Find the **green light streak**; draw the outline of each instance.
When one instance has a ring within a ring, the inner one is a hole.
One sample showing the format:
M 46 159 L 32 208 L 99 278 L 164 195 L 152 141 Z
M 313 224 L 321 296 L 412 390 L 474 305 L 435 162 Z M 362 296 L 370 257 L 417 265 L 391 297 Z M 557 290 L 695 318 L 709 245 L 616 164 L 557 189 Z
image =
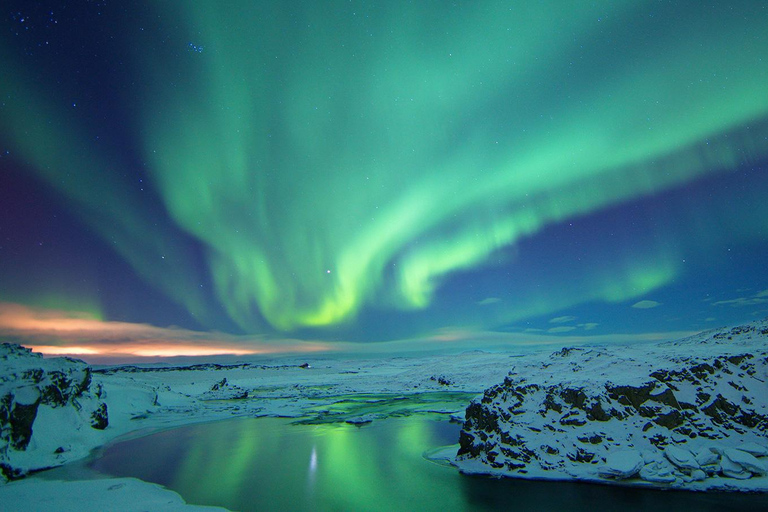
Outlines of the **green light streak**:
M 231 318 L 247 331 L 263 329 L 263 320 L 281 330 L 350 323 L 364 306 L 427 309 L 447 275 L 484 265 L 495 251 L 537 234 L 547 226 L 734 168 L 742 160 L 767 156 L 765 120 L 768 116 L 767 17 L 748 2 L 709 10 L 644 2 L 596 2 L 589 6 L 555 1 L 519 6 L 497 1 L 448 8 L 441 3 L 422 2 L 383 9 L 343 2 L 241 5 L 223 11 L 215 2 L 173 2 L 155 9 L 181 27 L 170 32 L 174 41 L 192 40 L 206 49 L 201 53 L 162 49 L 152 53 L 137 44 L 133 57 L 136 69 L 152 71 L 139 80 L 137 134 L 155 185 L 173 222 L 205 246 L 217 297 Z M 24 90 L 36 113 L 16 111 L 4 129 L 16 133 L 18 149 L 45 179 L 90 212 L 98 208 L 97 196 L 116 203 L 126 218 L 91 221 L 104 237 L 125 236 L 122 246 L 140 242 L 145 248 L 136 252 L 118 249 L 132 264 L 190 310 L 201 313 L 202 305 L 189 285 L 152 268 L 150 254 L 174 250 L 141 212 L 141 206 L 105 180 L 85 187 L 60 181 L 62 170 L 108 168 L 108 157 L 83 147 L 78 123 L 44 100 L 52 91 Z M 670 282 L 679 270 L 663 261 L 646 270 L 631 258 L 624 268 L 613 267 L 566 303 L 597 299 L 614 302 L 641 295 Z M 52 128 L 41 119 L 57 119 Z

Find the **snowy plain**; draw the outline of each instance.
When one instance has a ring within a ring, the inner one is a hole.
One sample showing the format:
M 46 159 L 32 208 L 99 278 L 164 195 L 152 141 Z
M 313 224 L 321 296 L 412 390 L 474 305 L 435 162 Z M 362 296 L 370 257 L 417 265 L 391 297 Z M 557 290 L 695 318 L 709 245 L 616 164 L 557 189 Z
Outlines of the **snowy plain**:
M 93 367 L 89 394 L 80 400 L 103 401 L 107 405 L 109 425 L 100 430 L 83 423 L 83 412 L 71 408 L 40 406 L 27 449 L 19 452 L 4 446 L 4 461 L 26 472 L 61 465 L 86 457 L 91 450 L 121 437 L 143 435 L 187 424 L 239 417 L 294 417 L 319 422 L 345 422 L 361 424 L 393 415 L 436 412 L 464 422 L 467 405 L 486 390 L 503 382 L 513 369 L 528 382 L 598 388 L 603 382 L 637 380 L 638 385 L 650 372 L 670 367 L 670 361 L 694 357 L 704 360 L 732 354 L 752 353 L 764 362 L 768 348 L 768 321 L 753 323 L 750 331 L 714 330 L 684 340 L 661 343 L 588 347 L 573 351 L 579 358 L 557 359 L 552 346 L 513 352 L 468 351 L 443 355 L 351 357 L 320 355 L 252 359 L 161 363 Z M 212 508 L 186 505 L 176 493 L 135 479 L 52 481 L 33 474 L 25 478 L 0 484 L 1 510 L 105 510 L 104 503 L 119 503 L 124 511 L 157 509 L 161 500 L 166 510 L 208 510 Z M 582 471 L 531 471 L 527 475 L 494 468 L 484 460 L 456 458 L 457 445 L 443 450 L 442 455 L 464 471 L 529 478 L 583 480 L 622 485 L 644 484 L 640 480 L 629 481 L 613 478 L 610 471 L 633 471 L 639 468 L 638 451 L 626 452 L 619 442 Z M 676 479 L 676 488 L 703 490 L 712 488 L 768 492 L 768 478 L 757 468 L 745 479 L 716 476 L 705 481 Z M 26 385 L 14 376 L 36 365 L 72 365 L 71 359 L 0 358 L 4 379 L 3 393 Z M 601 425 L 619 439 L 638 426 L 613 419 Z M 763 415 L 768 407 L 768 391 L 755 390 L 764 402 L 751 405 Z M 768 447 L 765 430 L 754 432 L 749 442 Z M 768 378 L 763 366 L 756 378 L 764 384 Z M 765 457 L 759 456 L 759 465 L 765 466 Z M 734 393 L 733 384 L 722 392 Z

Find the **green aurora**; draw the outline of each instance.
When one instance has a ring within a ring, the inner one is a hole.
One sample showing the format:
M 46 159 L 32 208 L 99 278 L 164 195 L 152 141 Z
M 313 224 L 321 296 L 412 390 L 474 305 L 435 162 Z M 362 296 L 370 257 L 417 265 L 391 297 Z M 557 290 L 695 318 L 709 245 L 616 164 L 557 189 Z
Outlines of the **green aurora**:
M 109 18 L 100 29 L 115 39 L 103 60 L 118 69 L 124 87 L 109 96 L 118 104 L 119 122 L 73 106 L 74 90 L 100 85 L 94 76 L 78 78 L 31 65 L 6 35 L 0 42 L 0 67 L 15 70 L 0 77 L 3 98 L 0 138 L 22 164 L 63 197 L 86 224 L 125 259 L 138 274 L 208 326 L 215 323 L 210 301 L 218 304 L 241 330 L 251 332 L 353 325 L 363 311 L 430 312 L 450 277 L 515 264 L 514 248 L 558 225 L 686 186 L 768 157 L 768 9 L 758 1 L 730 2 L 704 7 L 697 2 L 614 1 L 478 2 L 249 2 L 177 1 L 148 6 L 133 16 Z M 653 246 L 623 250 L 621 257 L 572 276 L 572 287 L 549 284 L 512 308 L 497 303 L 484 308 L 482 322 L 492 325 L 548 314 L 591 301 L 616 303 L 643 298 L 682 277 L 681 255 L 662 235 Z M 724 225 L 689 234 L 701 248 L 715 240 L 765 240 L 768 216 L 745 204 L 729 214 L 740 227 L 736 233 Z M 141 194 L 129 177 L 139 160 L 151 194 Z M 116 122 L 124 139 L 93 143 Z M 190 246 L 201 247 L 205 265 L 197 265 L 190 256 Z M 213 284 L 212 299 L 199 283 Z M 476 300 L 499 295 L 491 288 Z

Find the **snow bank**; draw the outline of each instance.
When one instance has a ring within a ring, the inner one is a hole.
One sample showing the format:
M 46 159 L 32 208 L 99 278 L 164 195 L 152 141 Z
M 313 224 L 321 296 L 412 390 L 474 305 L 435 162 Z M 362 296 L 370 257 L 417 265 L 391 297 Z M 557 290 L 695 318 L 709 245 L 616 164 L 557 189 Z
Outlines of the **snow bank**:
M 675 342 L 615 348 L 595 347 L 564 349 L 546 357 L 534 356 L 521 358 L 501 384 L 489 388 L 467 407 L 455 464 L 464 472 L 547 479 L 571 479 L 696 489 L 740 489 L 768 491 L 768 395 L 765 391 L 768 378 L 768 320 L 729 329 L 709 332 Z
M 150 511 L 177 512 L 226 512 L 225 508 L 188 505 L 179 495 L 158 485 L 131 478 L 105 479 L 78 481 L 51 481 L 29 478 L 24 480 L 0 486 L 0 501 L 3 510 L 30 510 L 30 504 L 34 503 L 35 509 L 60 512 L 141 512 Z

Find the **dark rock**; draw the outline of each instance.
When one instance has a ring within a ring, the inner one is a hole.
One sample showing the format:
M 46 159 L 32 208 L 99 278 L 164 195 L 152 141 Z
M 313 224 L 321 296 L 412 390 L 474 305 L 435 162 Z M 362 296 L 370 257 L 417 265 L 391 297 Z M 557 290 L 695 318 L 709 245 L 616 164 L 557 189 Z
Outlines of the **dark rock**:
M 674 410 L 670 412 L 665 414 L 659 414 L 653 421 L 657 424 L 670 430 L 680 426 L 684 423 L 684 417 L 678 410 Z
M 658 394 L 653 394 L 649 395 L 649 400 L 661 403 L 677 409 L 682 409 L 676 398 L 671 388 L 667 388 L 662 392 Z
M 738 365 L 743 361 L 746 359 L 750 359 L 754 357 L 753 356 L 752 354 L 743 354 L 741 355 L 737 355 L 731 356 L 727 358 L 727 361 L 731 363 L 731 364 Z
M 0 462 L 0 473 L 8 480 L 16 480 L 26 475 L 19 469 L 14 468 L 8 464 Z
M 544 409 L 540 412 L 543 417 L 550 409 L 558 413 L 562 413 L 562 406 L 556 402 L 552 393 L 547 393 L 547 394 L 543 403 Z M 522 400 L 520 403 L 522 404 Z
M 39 399 L 32 404 L 22 404 L 16 403 L 10 414 L 9 422 L 10 426 L 10 446 L 16 450 L 26 450 L 33 433 L 33 425 L 36 418 L 40 401 Z
M 565 388 L 560 394 L 561 397 L 565 402 L 573 407 L 583 410 L 587 397 L 583 390 L 579 389 Z
M 549 445 L 544 445 L 540 446 L 541 450 L 551 455 L 555 455 L 559 454 L 559 450 Z
M 430 379 L 431 381 L 435 381 L 439 384 L 445 386 L 449 386 L 453 384 L 452 381 L 441 375 L 442 376 L 431 376 Z
M 602 436 L 598 434 L 593 434 L 592 436 L 588 436 L 578 437 L 578 440 L 583 443 L 596 444 L 600 444 L 603 440 Z
M 459 443 L 460 447 L 457 454 L 458 456 L 467 454 L 473 457 L 477 457 L 482 450 L 483 446 L 482 444 L 476 445 L 475 442 L 475 436 L 474 436 L 465 430 L 461 430 L 459 437 Z
M 102 402 L 96 410 L 92 412 L 91 417 L 91 424 L 92 428 L 100 430 L 104 430 L 109 424 L 108 418 L 107 403 Z
M 560 424 L 564 426 L 582 426 L 586 424 L 586 421 L 578 417 L 564 417 L 559 420 Z
M 654 386 L 654 383 L 649 383 L 639 387 L 631 386 L 616 386 L 606 385 L 606 389 L 609 397 L 616 400 L 623 405 L 630 405 L 637 410 L 650 398 L 650 393 Z
M 693 375 L 702 380 L 706 380 L 709 376 L 715 373 L 715 369 L 710 365 L 706 363 L 696 365 L 692 366 L 690 370 Z
M 587 413 L 587 419 L 591 421 L 593 420 L 602 421 L 607 421 L 611 419 L 611 415 L 610 415 L 603 410 L 602 405 L 600 399 L 597 399 L 591 406 L 585 409 Z
M 476 402 L 472 402 L 467 409 L 465 417 L 466 418 L 465 427 L 467 427 L 488 432 L 498 431 L 499 427 L 498 421 L 499 417 L 495 412 L 489 410 Z
M 211 390 L 212 391 L 216 391 L 228 385 L 227 379 L 223 378 L 222 380 L 212 385 Z
M 568 459 L 574 462 L 584 463 L 588 463 L 593 461 L 595 454 L 584 449 L 578 446 L 575 451 L 571 452 L 566 455 Z

